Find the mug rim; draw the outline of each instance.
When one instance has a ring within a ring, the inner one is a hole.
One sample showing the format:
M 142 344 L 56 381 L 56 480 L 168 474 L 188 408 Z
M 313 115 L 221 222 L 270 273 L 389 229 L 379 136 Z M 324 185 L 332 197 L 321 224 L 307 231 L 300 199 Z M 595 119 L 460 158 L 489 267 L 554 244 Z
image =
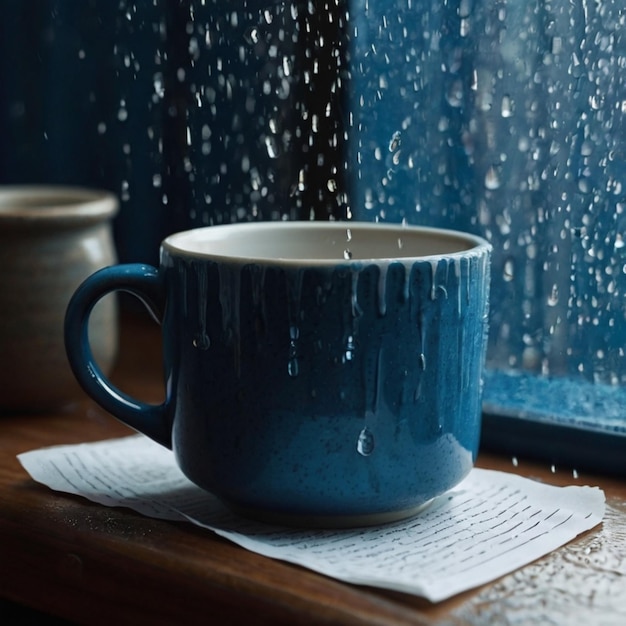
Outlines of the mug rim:
M 174 233 L 166 237 L 161 243 L 161 253 L 166 252 L 173 256 L 233 263 L 291 266 L 311 266 L 330 267 L 340 265 L 360 265 L 364 263 L 386 264 L 395 263 L 413 263 L 417 261 L 437 261 L 441 259 L 453 259 L 473 257 L 491 251 L 492 245 L 482 237 L 464 231 L 417 225 L 359 221 L 335 221 L 287 220 L 279 221 L 241 222 L 200 227 Z M 304 229 L 319 233 L 357 231 L 381 231 L 394 234 L 398 237 L 409 235 L 424 235 L 438 238 L 442 241 L 459 243 L 458 249 L 431 254 L 407 255 L 400 254 L 361 256 L 357 258 L 349 258 L 338 256 L 330 258 L 314 257 L 303 255 L 286 257 L 248 253 L 215 251 L 208 249 L 199 250 L 188 247 L 190 243 L 199 246 L 201 241 L 205 247 L 207 242 L 216 242 L 232 233 L 257 233 L 274 230 L 294 231 Z
M 98 219 L 110 218 L 116 215 L 119 209 L 119 202 L 114 193 L 101 189 L 77 186 L 29 184 L 25 185 L 0 185 L 0 223 L 29 223 L 65 220 L 69 221 L 77 219 L 84 220 L 89 218 Z

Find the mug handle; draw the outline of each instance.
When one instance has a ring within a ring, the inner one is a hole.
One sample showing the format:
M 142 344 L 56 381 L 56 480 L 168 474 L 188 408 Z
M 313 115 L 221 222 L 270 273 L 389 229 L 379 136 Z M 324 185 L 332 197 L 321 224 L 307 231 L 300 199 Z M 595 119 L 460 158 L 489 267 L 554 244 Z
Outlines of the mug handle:
M 157 322 L 161 320 L 165 297 L 165 290 L 162 278 L 155 267 L 142 264 L 122 264 L 101 269 L 90 276 L 79 286 L 71 298 L 66 311 L 64 330 L 66 353 L 72 370 L 80 385 L 90 397 L 119 420 L 171 450 L 171 425 L 168 416 L 169 398 L 157 406 L 139 401 L 121 391 L 110 382 L 95 362 L 88 337 L 88 323 L 93 308 L 102 297 L 114 291 L 128 292 L 140 299 Z

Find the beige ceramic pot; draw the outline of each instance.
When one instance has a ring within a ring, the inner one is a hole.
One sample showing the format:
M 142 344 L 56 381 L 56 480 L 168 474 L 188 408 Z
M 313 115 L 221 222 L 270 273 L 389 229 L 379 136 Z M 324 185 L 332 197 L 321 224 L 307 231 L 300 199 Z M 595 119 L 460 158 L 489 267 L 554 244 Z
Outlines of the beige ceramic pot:
M 108 192 L 71 187 L 13 186 L 0 187 L 0 412 L 32 411 L 48 411 L 58 409 L 82 396 L 66 358 L 63 336 L 63 325 L 66 306 L 72 294 L 84 279 L 98 269 L 117 262 L 112 234 L 111 220 L 118 210 L 118 199 Z M 104 370 L 109 372 L 116 354 L 118 337 L 116 304 L 114 298 L 106 298 L 94 311 L 89 331 L 95 358 Z

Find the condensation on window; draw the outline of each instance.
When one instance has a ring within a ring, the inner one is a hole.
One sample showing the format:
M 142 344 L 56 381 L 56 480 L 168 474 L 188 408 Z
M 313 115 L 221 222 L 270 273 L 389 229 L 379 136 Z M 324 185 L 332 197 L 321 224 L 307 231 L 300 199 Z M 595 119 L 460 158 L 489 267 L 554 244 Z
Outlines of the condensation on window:
M 544 416 L 623 430 L 626 375 L 626 213 L 626 117 L 626 40 L 623 36 L 626 17 L 620 2 L 608 0 L 601 2 L 490 2 L 466 0 L 453 4 L 403 1 L 393 2 L 353 2 L 350 17 L 351 82 L 348 107 L 353 117 L 348 144 L 351 168 L 347 174 L 352 213 L 358 217 L 466 229 L 483 235 L 494 245 L 486 399 L 491 410 L 533 417 Z
M 626 380 L 626 18 L 621 0 L 582 1 L 462 0 L 447 3 L 428 0 L 245 0 L 237 3 L 214 0 L 89 2 L 72 14 L 59 4 L 39 41 L 49 68 L 62 47 L 64 65 L 76 80 L 65 82 L 85 119 L 80 146 L 90 145 L 93 153 L 81 165 L 94 164 L 87 182 L 104 181 L 121 195 L 124 228 L 139 232 L 248 220 L 345 219 L 400 222 L 460 229 L 483 235 L 494 245 L 486 398 L 497 410 L 562 418 L 623 429 Z M 68 146 L 68 124 L 61 125 L 44 122 L 37 151 L 24 155 L 31 167 L 50 145 L 48 171 L 53 171 Z M 7 104 L 8 128 L 31 132 L 35 99 L 18 89 Z

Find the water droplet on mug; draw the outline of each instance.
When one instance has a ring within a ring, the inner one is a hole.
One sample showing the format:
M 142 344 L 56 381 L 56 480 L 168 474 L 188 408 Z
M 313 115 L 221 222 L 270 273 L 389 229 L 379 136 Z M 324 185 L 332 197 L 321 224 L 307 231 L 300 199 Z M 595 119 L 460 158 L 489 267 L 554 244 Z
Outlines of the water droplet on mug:
M 352 253 L 349 249 L 345 249 L 343 253 L 344 258 L 345 260 L 349 260 L 352 259 Z
M 209 338 L 206 333 L 198 333 L 194 338 L 192 343 L 194 347 L 201 350 L 205 350 L 209 349 L 211 343 Z
M 366 426 L 360 433 L 358 438 L 357 445 L 357 452 L 363 456 L 369 456 L 373 452 L 375 443 L 374 441 L 374 437 L 370 430 Z
M 294 357 L 295 358 L 291 358 L 288 362 L 288 372 L 289 376 L 294 377 L 294 378 L 298 376 L 299 372 L 299 366 L 298 359 Z

